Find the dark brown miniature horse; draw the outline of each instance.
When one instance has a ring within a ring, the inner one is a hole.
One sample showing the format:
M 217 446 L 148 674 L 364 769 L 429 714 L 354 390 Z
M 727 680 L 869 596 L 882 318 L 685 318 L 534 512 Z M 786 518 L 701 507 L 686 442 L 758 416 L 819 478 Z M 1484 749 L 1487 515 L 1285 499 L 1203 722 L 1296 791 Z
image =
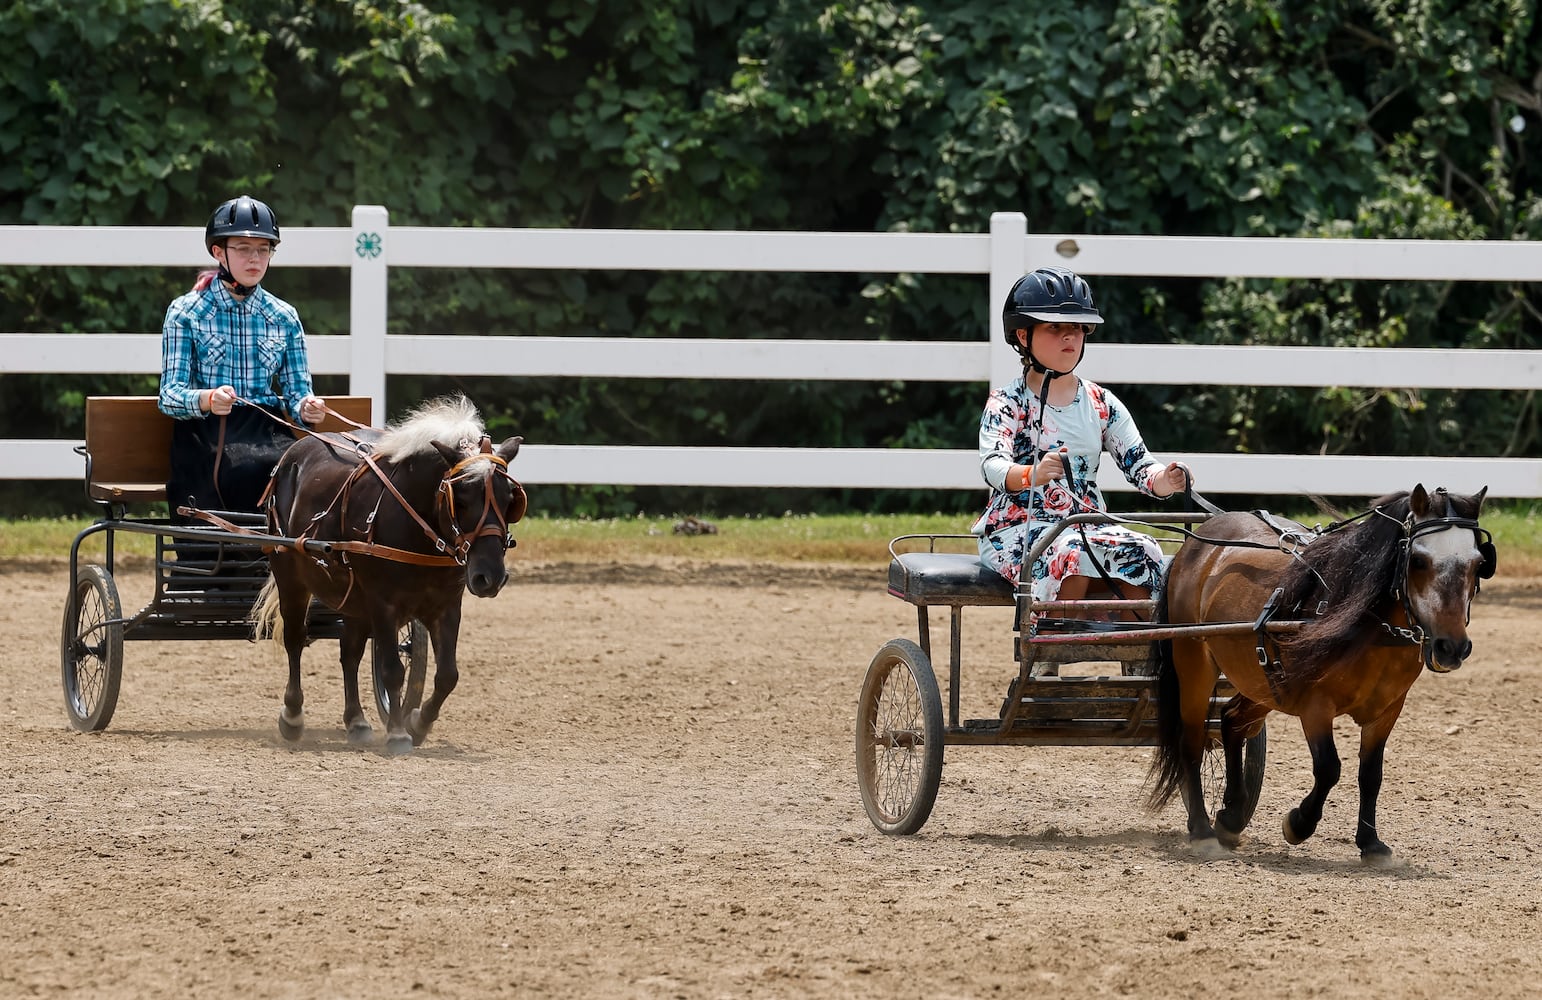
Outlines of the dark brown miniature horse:
M 345 700 L 344 719 L 350 741 L 363 742 L 373 734 L 358 697 L 358 669 L 367 639 L 373 639 L 375 677 L 390 691 L 386 750 L 397 755 L 423 742 L 457 680 L 456 651 L 463 595 L 494 597 L 508 579 L 503 556 L 510 544 L 509 527 L 526 513 L 526 492 L 506 471 L 522 440 L 513 436 L 494 449 L 473 406 L 462 397 L 428 403 L 402 424 L 384 430 L 307 437 L 290 448 L 275 469 L 271 494 L 266 505 L 269 531 L 278 536 L 334 542 L 333 551 L 322 557 L 286 546 L 270 553 L 271 577 L 258 599 L 254 615 L 260 634 L 270 627 L 287 652 L 290 673 L 278 726 L 285 739 L 297 740 L 304 728 L 300 665 L 312 595 L 344 616 L 340 652 Z M 404 674 L 397 639 L 399 629 L 416 618 L 427 628 L 436 664 L 433 692 L 419 710 L 404 711 Z
M 1296 845 L 1313 834 L 1342 768 L 1331 730 L 1336 716 L 1349 715 L 1361 728 L 1357 843 L 1364 861 L 1381 864 L 1392 854 L 1375 827 L 1385 744 L 1422 667 L 1441 674 L 1459 668 L 1472 649 L 1467 633 L 1472 597 L 1496 567 L 1496 549 L 1478 520 L 1486 489 L 1471 497 L 1421 487 L 1381 498 L 1368 513 L 1316 535 L 1296 523 L 1245 513 L 1223 513 L 1204 523 L 1198 535 L 1234 544 L 1188 538 L 1174 557 L 1163 600 L 1169 625 L 1256 622 L 1256 631 L 1170 640 L 1159 653 L 1158 692 L 1159 745 L 1152 766 L 1152 805 L 1158 809 L 1181 791 L 1188 808 L 1188 836 L 1203 853 L 1236 846 L 1246 822 L 1240 815 L 1243 742 L 1258 732 L 1270 710 L 1299 717 L 1312 756 L 1314 786 L 1283 821 L 1285 841 Z M 1221 719 L 1226 778 L 1221 809 L 1212 828 L 1201 790 L 1200 761 L 1206 741 L 1206 707 L 1219 673 L 1228 677 L 1240 693 L 1228 703 Z M 1301 621 L 1297 628 L 1270 632 L 1264 622 Z

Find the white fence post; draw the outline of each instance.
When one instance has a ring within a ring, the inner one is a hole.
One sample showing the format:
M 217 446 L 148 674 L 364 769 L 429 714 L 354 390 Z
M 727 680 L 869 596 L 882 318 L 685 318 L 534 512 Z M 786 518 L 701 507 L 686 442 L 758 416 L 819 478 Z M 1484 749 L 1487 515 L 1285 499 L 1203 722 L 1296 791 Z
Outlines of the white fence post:
M 352 211 L 353 253 L 351 264 L 350 307 L 350 394 L 373 399 L 372 424 L 383 423 L 388 412 L 386 401 L 386 342 L 387 324 L 389 215 L 385 206 L 359 204 Z
M 1022 372 L 1022 362 L 1018 356 L 1004 341 L 1000 310 L 1013 285 L 1025 272 L 1027 220 L 1025 214 L 1016 212 L 992 213 L 991 222 L 989 303 L 990 383 L 991 388 L 1010 382 Z

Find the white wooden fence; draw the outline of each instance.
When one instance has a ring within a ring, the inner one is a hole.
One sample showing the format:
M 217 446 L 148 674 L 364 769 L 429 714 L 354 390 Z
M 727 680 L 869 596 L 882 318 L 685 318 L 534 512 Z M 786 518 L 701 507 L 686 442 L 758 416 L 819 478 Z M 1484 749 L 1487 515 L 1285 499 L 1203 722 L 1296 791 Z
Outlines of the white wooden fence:
M 349 228 L 288 229 L 275 267 L 350 267 L 350 336 L 309 338 L 313 372 L 350 375 L 350 392 L 375 398 L 377 422 L 415 401 L 385 399 L 387 373 L 647 378 L 963 381 L 997 385 L 1016 375 L 1018 362 L 1000 337 L 999 306 L 1015 278 L 1043 263 L 1062 263 L 1085 275 L 1286 277 L 1375 280 L 1537 280 L 1542 274 L 1542 245 L 1531 243 L 1029 235 L 1021 213 L 996 213 L 989 234 L 886 234 L 391 228 L 385 207 L 357 206 Z M 991 321 L 975 343 L 925 342 L 386 335 L 388 267 L 436 267 L 988 274 Z M 526 483 L 981 489 L 973 424 L 959 427 L 957 449 L 600 447 L 527 442 L 516 463 Z M 1079 371 L 1105 383 L 1509 389 L 1542 389 L 1542 352 L 1094 344 Z M 1391 457 L 1177 453 L 1164 450 L 1162 427 L 1149 415 L 1141 423 L 1149 444 L 1161 457 L 1186 459 L 1196 470 L 1204 493 L 1372 495 L 1425 482 L 1467 491 L 1486 484 L 1494 497 L 1542 497 L 1542 458 Z M 205 263 L 200 228 L 0 227 L 0 266 L 200 266 Z M 159 332 L 84 334 L 0 333 L 0 376 L 10 373 L 157 373 Z M 0 479 L 78 479 L 83 470 L 72 440 L 0 440 Z M 1129 489 L 1107 461 L 1100 482 L 1107 490 Z M 145 329 L 158 331 L 159 315 L 145 317 Z

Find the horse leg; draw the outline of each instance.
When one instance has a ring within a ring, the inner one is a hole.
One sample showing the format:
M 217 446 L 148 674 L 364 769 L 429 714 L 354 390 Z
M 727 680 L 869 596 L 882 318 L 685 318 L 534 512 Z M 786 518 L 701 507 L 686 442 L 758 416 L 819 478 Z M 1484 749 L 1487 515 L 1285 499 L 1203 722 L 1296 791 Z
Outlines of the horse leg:
M 1380 716 L 1362 727 L 1358 781 L 1360 797 L 1359 813 L 1355 841 L 1364 862 L 1375 865 L 1386 864 L 1391 858 L 1393 852 L 1379 837 L 1376 825 L 1377 802 L 1383 778 L 1384 748 L 1403 706 L 1404 698 L 1400 698 Z
M 1289 812 L 1283 822 L 1283 835 L 1288 844 L 1300 844 L 1314 833 L 1321 818 L 1326 797 L 1341 777 L 1341 761 L 1333 739 L 1331 712 L 1313 711 L 1301 715 L 1303 730 L 1312 757 L 1314 785 L 1299 806 Z
M 393 616 L 387 608 L 377 608 L 372 612 L 370 625 L 373 650 L 374 673 L 379 682 L 385 685 L 390 693 L 390 710 L 387 722 L 386 753 L 393 756 L 409 753 L 413 747 L 413 741 L 407 730 L 403 693 L 405 672 L 397 642 L 398 628 Z
M 442 705 L 458 683 L 458 671 L 456 665 L 456 651 L 461 614 L 458 602 L 445 610 L 428 628 L 436 666 L 432 694 L 420 707 L 409 714 L 407 728 L 414 745 L 422 745 L 438 716 Z
M 373 729 L 361 705 L 358 682 L 358 671 L 368 637 L 368 629 L 362 620 L 350 617 L 343 618 L 343 630 L 339 645 L 339 653 L 345 702 L 343 719 L 349 743 L 356 745 L 362 745 L 370 741 L 373 735 Z
M 1250 817 L 1243 815 L 1246 811 L 1244 802 L 1247 792 L 1243 775 L 1243 752 L 1245 741 L 1257 733 L 1270 709 L 1239 694 L 1228 702 L 1222 713 L 1222 740 L 1225 763 L 1225 781 L 1221 808 L 1216 819 L 1217 837 L 1224 846 L 1234 849 L 1240 842 L 1240 836 Z
M 1209 808 L 1204 798 L 1201 767 L 1209 740 L 1208 727 L 1210 700 L 1219 672 L 1203 645 L 1192 640 L 1174 639 L 1171 655 L 1177 683 L 1176 701 L 1181 722 L 1177 757 L 1181 774 L 1180 793 L 1187 810 L 1187 826 L 1190 842 L 1216 842 L 1217 834 L 1209 819 Z
M 279 581 L 279 611 L 283 629 L 283 643 L 288 658 L 289 674 L 278 724 L 281 736 L 288 742 L 297 741 L 304 732 L 303 704 L 304 698 L 301 682 L 301 657 L 307 638 L 307 621 L 311 595 L 308 589 L 296 581 Z

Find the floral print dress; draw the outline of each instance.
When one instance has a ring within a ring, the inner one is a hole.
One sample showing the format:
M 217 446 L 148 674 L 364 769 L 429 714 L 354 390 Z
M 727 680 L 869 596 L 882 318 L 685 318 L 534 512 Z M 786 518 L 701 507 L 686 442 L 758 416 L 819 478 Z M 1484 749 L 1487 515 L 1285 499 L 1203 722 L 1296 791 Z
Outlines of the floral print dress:
M 1107 451 L 1131 485 L 1146 495 L 1157 496 L 1152 484 L 1166 466 L 1150 455 L 1132 418 L 1115 394 L 1092 382 L 1080 378 L 1075 398 L 1065 407 L 1046 405 L 1039 423 L 1040 402 L 1021 379 L 993 391 L 983 413 L 979 437 L 982 473 L 992 490 L 986 510 L 970 530 L 978 536 L 981 563 L 1017 584 L 1023 559 L 1043 532 L 1071 514 L 1106 510 L 1104 499 L 1096 484 L 1101 455 Z M 1034 601 L 1055 600 L 1063 578 L 1073 575 L 1102 579 L 1090 553 L 1109 577 L 1157 592 L 1163 555 L 1155 539 L 1120 525 L 1087 525 L 1084 532 L 1073 530 L 1062 533 L 1029 569 Z M 1006 490 L 1006 473 L 1012 464 L 1027 464 L 1063 447 L 1069 451 L 1068 478 L 1015 493 Z

